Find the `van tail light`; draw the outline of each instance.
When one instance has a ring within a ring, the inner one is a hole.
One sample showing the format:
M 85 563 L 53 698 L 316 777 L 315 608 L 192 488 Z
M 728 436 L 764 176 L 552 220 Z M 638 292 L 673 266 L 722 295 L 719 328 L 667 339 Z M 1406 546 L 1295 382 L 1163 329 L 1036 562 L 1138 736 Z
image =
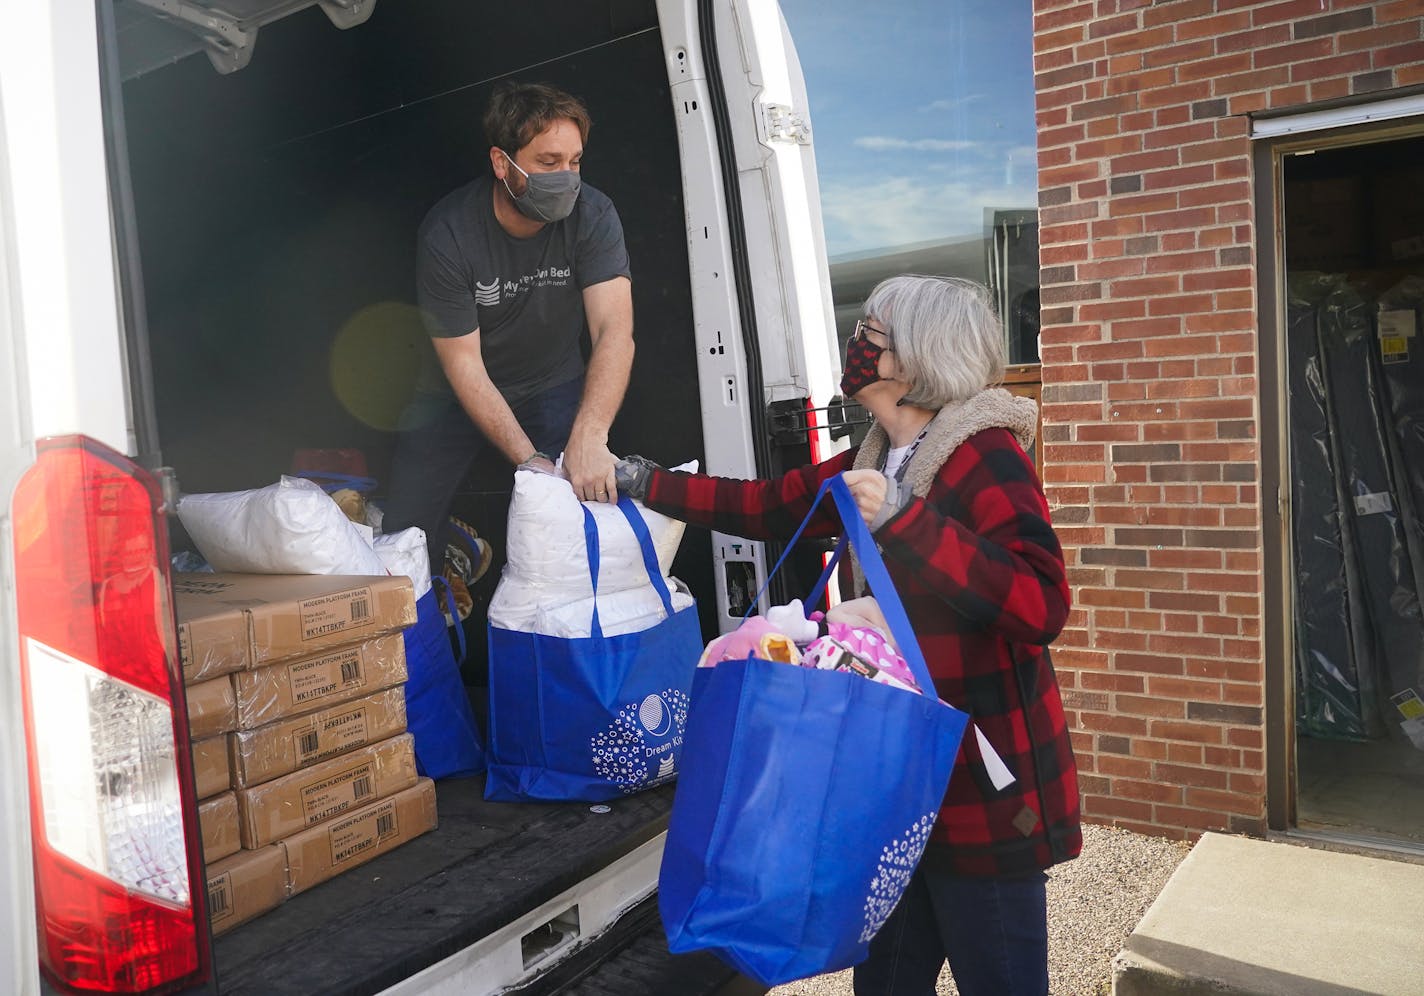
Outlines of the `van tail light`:
M 813 405 L 811 397 L 807 396 L 805 400 L 805 418 L 809 448 L 810 463 L 814 465 L 822 461 L 819 436 L 818 411 Z
M 208 931 L 185 702 L 176 654 L 166 535 L 160 520 L 160 493 L 152 477 L 120 454 L 84 436 L 41 440 L 36 459 L 17 485 L 12 504 L 20 655 L 41 969 L 52 984 L 73 992 L 158 993 L 203 984 L 210 976 Z

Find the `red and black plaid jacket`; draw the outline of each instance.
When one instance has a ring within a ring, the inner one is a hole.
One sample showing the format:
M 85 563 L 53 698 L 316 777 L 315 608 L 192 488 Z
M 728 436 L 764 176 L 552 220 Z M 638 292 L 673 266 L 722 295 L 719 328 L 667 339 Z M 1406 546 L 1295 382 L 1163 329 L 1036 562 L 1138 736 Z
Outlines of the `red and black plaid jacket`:
M 1046 647 L 1066 623 L 1070 602 L 1062 554 L 1033 465 L 1008 430 L 988 429 L 971 436 L 948 457 L 924 501 L 916 498 L 874 534 L 930 669 L 939 698 L 969 714 L 1018 780 L 1001 791 L 994 789 L 972 731 L 967 731 L 923 862 L 965 876 L 1012 876 L 1030 873 L 1076 856 L 1082 848 L 1076 770 L 1057 683 Z M 646 505 L 689 522 L 751 539 L 790 538 L 822 481 L 851 467 L 855 451 L 768 481 L 745 481 L 662 471 L 653 472 Z M 807 534 L 836 536 L 840 522 L 828 498 Z

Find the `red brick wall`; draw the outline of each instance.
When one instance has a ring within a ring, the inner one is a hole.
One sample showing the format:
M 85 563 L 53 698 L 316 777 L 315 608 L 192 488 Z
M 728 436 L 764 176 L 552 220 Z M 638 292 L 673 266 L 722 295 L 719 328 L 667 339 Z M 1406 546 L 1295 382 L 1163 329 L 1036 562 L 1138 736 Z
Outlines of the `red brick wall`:
M 1284 0 L 1034 0 L 1034 58 L 1039 144 L 1044 480 L 1068 560 L 1077 607 L 1054 651 L 1078 753 L 1086 818 L 1175 837 L 1215 828 L 1258 833 L 1265 829 L 1264 679 L 1255 252 L 1256 231 L 1248 115 L 1424 83 L 1424 0 Z

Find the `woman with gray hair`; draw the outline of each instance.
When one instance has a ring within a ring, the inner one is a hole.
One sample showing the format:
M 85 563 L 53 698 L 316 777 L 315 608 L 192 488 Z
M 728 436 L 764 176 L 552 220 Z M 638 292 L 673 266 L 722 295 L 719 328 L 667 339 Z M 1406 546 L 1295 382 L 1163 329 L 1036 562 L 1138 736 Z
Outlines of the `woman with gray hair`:
M 977 735 L 966 736 L 925 853 L 897 909 L 871 943 L 869 958 L 855 969 L 855 991 L 863 996 L 930 996 L 946 959 L 962 996 L 1044 996 L 1048 991 L 1045 868 L 1078 855 L 1081 845 L 1076 770 L 1048 645 L 1064 626 L 1071 605 L 1062 554 L 1033 464 L 1027 454 L 1036 433 L 1036 406 L 999 388 L 1005 369 L 1004 335 L 983 286 L 956 278 L 903 274 L 875 287 L 847 347 L 841 389 L 869 411 L 875 422 L 860 447 L 772 480 L 745 481 L 667 471 L 637 456 L 618 464 L 618 488 L 660 512 L 724 532 L 756 539 L 787 538 L 806 514 L 822 481 L 841 473 L 881 550 L 942 700 L 968 713 L 995 752 L 981 752 Z M 808 526 L 807 535 L 834 536 L 840 521 L 828 509 Z M 856 595 L 865 587 L 857 566 L 852 579 Z

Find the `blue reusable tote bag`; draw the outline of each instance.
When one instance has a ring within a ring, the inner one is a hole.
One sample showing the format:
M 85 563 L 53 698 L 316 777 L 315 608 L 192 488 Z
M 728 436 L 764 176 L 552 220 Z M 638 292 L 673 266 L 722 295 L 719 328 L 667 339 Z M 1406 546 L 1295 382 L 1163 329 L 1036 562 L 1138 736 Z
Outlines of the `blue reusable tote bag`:
M 618 505 L 636 536 L 650 581 L 662 601 L 665 618 L 646 630 L 621 635 L 603 636 L 595 597 L 589 638 L 563 638 L 489 627 L 490 737 L 485 799 L 495 801 L 569 800 L 604 801 L 667 782 L 676 776 L 682 751 L 691 682 L 703 645 L 695 605 L 675 612 L 647 527 L 632 500 L 623 496 Z M 592 514 L 584 508 L 584 526 L 592 592 L 597 592 L 599 561 L 598 529 Z
M 417 768 L 420 774 L 436 779 L 458 775 L 475 775 L 485 770 L 485 759 L 479 732 L 450 641 L 445 616 L 437 599 L 437 593 L 449 594 L 444 578 L 437 576 L 432 579 L 432 588 L 417 600 L 417 622 L 404 632 L 408 677 L 405 687 L 407 729 L 413 734 Z M 462 659 L 464 652 L 464 636 L 458 620 L 454 627 L 460 641 Z
M 838 476 L 823 483 L 807 521 L 829 489 L 870 584 L 924 695 L 872 682 L 859 676 L 749 658 L 700 669 L 694 685 L 692 710 L 659 881 L 659 906 L 672 953 L 709 949 L 742 972 L 769 986 L 857 964 L 867 956 L 870 941 L 891 914 L 917 865 L 942 802 L 968 716 L 936 699 L 927 666 L 875 545 L 844 482 Z

